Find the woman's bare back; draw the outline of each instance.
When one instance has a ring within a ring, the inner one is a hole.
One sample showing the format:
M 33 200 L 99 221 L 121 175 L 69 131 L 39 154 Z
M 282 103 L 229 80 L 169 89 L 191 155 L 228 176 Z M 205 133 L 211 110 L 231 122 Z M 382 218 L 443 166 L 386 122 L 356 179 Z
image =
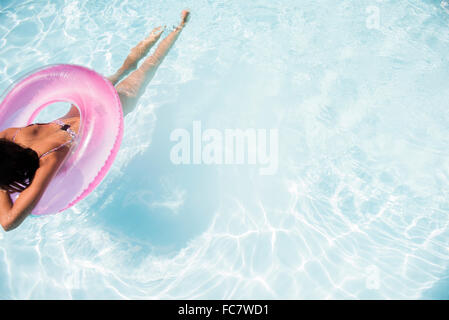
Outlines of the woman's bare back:
M 71 137 L 67 132 L 61 129 L 60 125 L 53 122 L 50 123 L 36 124 L 30 126 L 19 128 L 8 128 L 5 133 L 5 138 L 11 141 L 13 141 L 24 147 L 33 149 L 40 156 L 53 149 L 67 142 Z M 72 105 L 72 109 L 65 115 L 59 119 L 67 125 L 76 133 L 78 132 L 80 124 L 80 118 L 78 109 Z M 59 151 L 66 153 L 69 148 L 63 148 Z

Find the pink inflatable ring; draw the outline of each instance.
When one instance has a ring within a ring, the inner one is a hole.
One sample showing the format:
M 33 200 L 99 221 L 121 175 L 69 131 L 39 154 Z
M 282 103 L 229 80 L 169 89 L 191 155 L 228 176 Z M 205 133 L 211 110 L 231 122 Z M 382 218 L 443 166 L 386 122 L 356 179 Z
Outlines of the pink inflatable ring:
M 22 77 L 6 91 L 0 105 L 0 130 L 12 127 L 22 127 L 32 123 L 40 111 L 47 106 L 56 102 L 68 102 L 77 106 L 81 115 L 81 123 L 77 139 L 63 163 L 36 206 L 32 212 L 33 215 L 42 215 L 58 213 L 70 207 L 88 195 L 101 181 L 111 166 L 119 149 L 123 134 L 123 116 L 121 104 L 117 93 L 113 85 L 101 75 L 90 69 L 76 65 L 61 64 L 46 66 L 30 73 Z

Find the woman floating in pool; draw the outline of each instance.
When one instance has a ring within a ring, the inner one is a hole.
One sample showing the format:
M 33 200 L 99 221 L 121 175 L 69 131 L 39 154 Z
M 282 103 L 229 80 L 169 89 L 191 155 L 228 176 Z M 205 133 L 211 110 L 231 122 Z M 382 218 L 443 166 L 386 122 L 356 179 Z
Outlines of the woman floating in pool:
M 30 213 L 39 201 L 50 182 L 63 162 L 70 149 L 72 143 L 76 137 L 80 123 L 80 115 L 78 110 L 73 104 L 68 113 L 62 117 L 50 123 L 39 123 L 20 128 L 9 128 L 0 132 L 0 223 L 6 232 L 19 226 Z M 132 49 L 130 53 L 116 73 L 108 78 L 115 87 L 119 96 L 122 106 L 124 115 L 130 113 L 135 107 L 139 98 L 154 75 L 157 69 L 183 29 L 189 17 L 189 11 L 183 10 L 180 24 L 160 43 L 154 53 L 143 61 L 141 65 L 137 67 L 139 60 L 143 58 L 158 40 L 165 29 L 160 27 L 154 29 L 149 36 Z M 20 192 L 20 196 L 14 203 L 11 198 L 10 193 Z

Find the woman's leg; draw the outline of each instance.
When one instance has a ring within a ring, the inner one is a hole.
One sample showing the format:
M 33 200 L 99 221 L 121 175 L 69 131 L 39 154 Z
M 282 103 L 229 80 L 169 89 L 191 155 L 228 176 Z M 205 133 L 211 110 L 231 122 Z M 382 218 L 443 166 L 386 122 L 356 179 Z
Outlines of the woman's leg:
M 147 85 L 155 75 L 157 69 L 180 34 L 188 19 L 189 15 L 189 11 L 185 10 L 182 13 L 182 19 L 178 27 L 175 28 L 158 46 L 153 55 L 145 59 L 141 66 L 116 86 L 117 91 L 121 100 L 124 114 L 125 115 L 131 112 L 135 107 L 138 99 L 142 94 L 144 92 Z
M 151 48 L 158 40 L 163 32 L 165 27 L 157 27 L 152 31 L 148 37 L 140 42 L 137 46 L 132 49 L 121 67 L 117 71 L 116 73 L 108 77 L 107 77 L 112 83 L 114 85 L 130 72 L 136 69 L 138 64 L 139 60 L 147 54 Z

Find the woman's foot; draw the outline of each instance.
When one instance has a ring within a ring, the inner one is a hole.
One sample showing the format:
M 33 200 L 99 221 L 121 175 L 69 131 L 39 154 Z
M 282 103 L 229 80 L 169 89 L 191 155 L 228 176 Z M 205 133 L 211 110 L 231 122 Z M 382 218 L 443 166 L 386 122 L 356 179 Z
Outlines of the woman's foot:
M 188 22 L 190 15 L 190 11 L 187 10 L 183 10 L 181 14 L 182 22 L 181 20 L 181 25 L 183 25 Z
M 164 31 L 165 31 L 166 26 L 160 26 L 153 29 L 148 37 L 145 41 L 152 41 L 156 42 Z
M 181 14 L 181 21 L 177 28 L 178 29 L 182 29 L 189 20 L 190 16 L 190 11 L 186 10 L 183 10 Z

